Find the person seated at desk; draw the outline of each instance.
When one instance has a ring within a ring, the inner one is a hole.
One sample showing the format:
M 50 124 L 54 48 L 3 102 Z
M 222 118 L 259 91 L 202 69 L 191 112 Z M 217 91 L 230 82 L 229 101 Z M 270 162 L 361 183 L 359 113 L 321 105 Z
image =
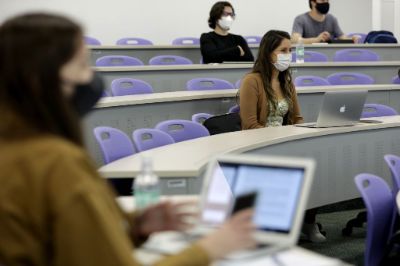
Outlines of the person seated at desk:
M 210 63 L 216 63 L 242 61 L 246 61 L 253 62 L 254 58 L 245 39 L 239 35 L 230 34 L 229 31 L 235 19 L 235 12 L 233 6 L 228 2 L 216 2 L 213 6 L 210 12 L 208 23 L 210 28 L 215 30 L 211 32 L 202 34 L 200 40 L 200 44 L 203 63 L 207 64 Z
M 271 30 L 264 35 L 261 41 L 258 56 L 251 72 L 244 77 L 239 92 L 239 101 L 242 130 L 254 129 L 268 127 L 273 127 L 303 123 L 303 118 L 301 115 L 297 96 L 295 88 L 289 68 L 292 59 L 290 35 L 286 32 L 274 30 Z M 327 239 L 322 235 L 315 221 L 316 213 L 316 209 L 306 211 L 305 223 L 302 230 L 311 242 L 322 242 Z
M 9 19 L 0 26 L 0 112 L 2 116 L 0 126 L 0 232 L 1 239 L 0 252 L 0 264 L 9 266 L 18 265 L 97 266 L 140 265 L 132 255 L 135 246 L 139 246 L 152 232 L 186 229 L 185 219 L 192 215 L 179 212 L 178 205 L 166 202 L 143 210 L 139 213 L 126 213 L 120 209 L 110 188 L 100 176 L 84 148 L 80 127 L 80 117 L 89 111 L 102 94 L 102 83 L 97 78 L 91 82 L 93 74 L 88 61 L 88 51 L 85 45 L 81 28 L 70 19 L 54 15 L 33 13 Z M 256 245 L 253 237 L 252 210 L 244 210 L 226 221 L 219 229 L 199 240 L 179 254 L 163 259 L 154 265 L 163 266 L 205 266 L 233 251 Z
M 300 15 L 295 18 L 293 26 L 292 35 L 292 42 L 297 43 L 301 42 L 305 44 L 308 44 L 324 42 L 328 42 L 333 39 L 352 40 L 355 44 L 358 39 L 357 35 L 352 38 L 346 37 L 340 27 L 337 18 L 330 14 L 328 14 L 330 7 L 329 0 L 309 0 L 309 6 L 311 11 Z

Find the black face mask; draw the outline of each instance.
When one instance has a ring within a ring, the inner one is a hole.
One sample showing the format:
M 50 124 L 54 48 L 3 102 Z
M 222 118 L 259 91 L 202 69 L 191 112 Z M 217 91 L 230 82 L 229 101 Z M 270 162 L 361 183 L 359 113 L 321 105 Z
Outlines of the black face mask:
M 89 113 L 93 108 L 98 101 L 102 97 L 104 90 L 104 84 L 102 78 L 97 74 L 95 74 L 91 82 L 87 84 L 79 85 L 76 86 L 74 94 L 71 99 L 71 103 L 73 107 L 79 116 L 82 117 Z
M 319 13 L 324 15 L 328 13 L 330 8 L 330 3 L 316 3 L 316 8 Z

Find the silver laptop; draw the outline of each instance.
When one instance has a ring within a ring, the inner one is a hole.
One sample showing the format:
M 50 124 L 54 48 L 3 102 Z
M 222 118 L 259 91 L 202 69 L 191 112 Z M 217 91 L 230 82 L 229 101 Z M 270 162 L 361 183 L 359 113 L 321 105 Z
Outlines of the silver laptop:
M 235 197 L 251 192 L 257 192 L 253 221 L 257 228 L 253 235 L 261 247 L 256 250 L 239 252 L 229 257 L 238 258 L 252 256 L 258 253 L 264 254 L 292 247 L 297 243 L 306 208 L 314 173 L 315 165 L 313 159 L 305 159 L 285 157 L 269 157 L 245 155 L 224 155 L 210 162 L 206 171 L 200 200 L 201 214 L 200 222 L 195 231 L 204 233 L 214 229 L 223 223 L 230 215 Z
M 296 124 L 296 126 L 303 127 L 322 128 L 329 127 L 348 126 L 352 126 L 359 122 L 363 109 L 366 99 L 368 91 L 364 90 L 358 90 L 354 91 L 334 91 L 325 93 L 322 105 L 318 115 L 317 122 L 315 123 L 310 123 Z

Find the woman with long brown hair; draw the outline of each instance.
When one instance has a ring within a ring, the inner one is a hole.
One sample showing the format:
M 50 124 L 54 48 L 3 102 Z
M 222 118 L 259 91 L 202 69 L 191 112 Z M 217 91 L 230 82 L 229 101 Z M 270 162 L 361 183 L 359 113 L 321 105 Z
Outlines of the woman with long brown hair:
M 240 117 L 243 130 L 290 125 L 303 122 L 295 89 L 289 68 L 292 59 L 291 54 L 291 45 L 290 36 L 287 32 L 272 30 L 264 35 L 260 44 L 259 53 L 251 73 L 247 74 L 242 81 L 241 87 L 239 92 L 240 98 Z M 310 241 L 317 242 L 323 242 L 326 238 L 321 234 L 317 225 L 315 222 L 316 210 L 314 209 L 306 212 L 303 231 Z
M 0 265 L 18 265 L 86 265 L 140 265 L 132 256 L 132 250 L 154 232 L 185 229 L 187 214 L 178 212 L 177 205 L 167 202 L 156 205 L 136 214 L 123 212 L 116 203 L 114 194 L 99 175 L 83 147 L 79 116 L 91 109 L 101 93 L 98 81 L 92 81 L 93 74 L 88 63 L 88 52 L 84 44 L 81 28 L 71 20 L 59 16 L 44 14 L 29 14 L 10 19 L 0 26 L 0 192 Z M 220 229 L 198 241 L 180 253 L 160 261 L 156 265 L 194 266 L 207 265 L 212 261 L 223 257 L 230 252 L 255 245 L 252 233 L 251 210 L 245 210 L 228 220 Z

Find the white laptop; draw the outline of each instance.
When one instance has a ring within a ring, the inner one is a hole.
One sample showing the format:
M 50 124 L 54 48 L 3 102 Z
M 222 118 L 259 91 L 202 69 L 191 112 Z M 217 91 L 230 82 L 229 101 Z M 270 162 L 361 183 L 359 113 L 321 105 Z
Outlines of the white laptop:
M 258 252 L 263 254 L 292 247 L 297 244 L 314 174 L 315 164 L 312 159 L 305 159 L 285 157 L 269 157 L 245 155 L 225 155 L 212 160 L 209 164 L 204 177 L 204 182 L 200 200 L 201 208 L 201 218 L 195 232 L 205 233 L 221 225 L 230 214 L 235 197 L 251 192 L 257 192 L 253 221 L 257 228 L 253 235 L 262 248 L 255 250 L 242 252 L 234 254 L 234 258 L 246 257 Z
M 368 91 L 364 90 L 357 90 L 353 91 L 331 91 L 325 93 L 322 105 L 318 115 L 317 122 L 315 123 L 310 123 L 296 124 L 296 126 L 301 127 L 323 128 L 328 127 L 348 126 L 352 126 L 358 123 L 360 119 L 366 99 Z

